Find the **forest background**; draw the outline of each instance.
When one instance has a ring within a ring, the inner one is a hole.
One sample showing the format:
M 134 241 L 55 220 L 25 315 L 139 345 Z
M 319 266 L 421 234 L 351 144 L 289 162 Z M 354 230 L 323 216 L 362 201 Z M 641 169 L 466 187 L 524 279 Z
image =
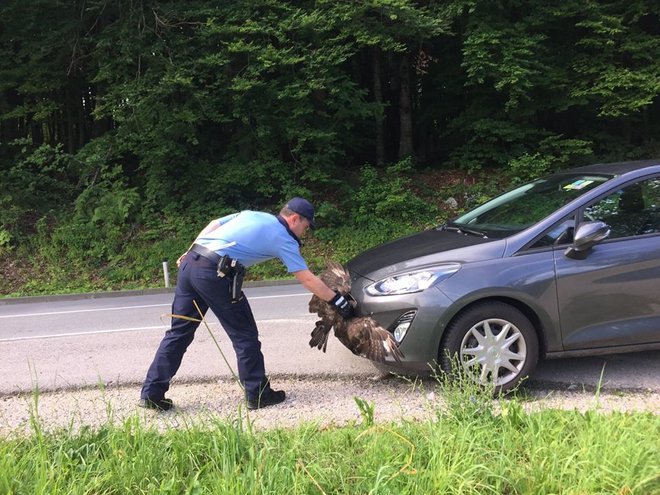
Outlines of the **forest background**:
M 302 250 L 314 271 L 329 257 L 343 262 L 369 246 L 436 224 L 524 179 L 543 173 L 593 162 L 660 157 L 660 4 L 655 0 L 568 0 L 563 2 L 470 0 L 425 1 L 383 0 L 345 1 L 338 0 L 296 1 L 2 0 L 0 10 L 0 296 L 162 286 L 162 259 L 176 260 L 208 220 L 244 208 L 277 211 L 287 198 L 298 195 L 311 199 L 317 207 L 318 228 Z M 286 277 L 280 263 L 271 262 L 251 268 L 250 278 Z

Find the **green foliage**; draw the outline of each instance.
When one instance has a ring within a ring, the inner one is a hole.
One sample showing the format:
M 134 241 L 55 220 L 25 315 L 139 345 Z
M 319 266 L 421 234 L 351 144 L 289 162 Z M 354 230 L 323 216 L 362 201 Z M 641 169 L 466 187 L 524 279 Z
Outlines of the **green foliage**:
M 0 258 L 11 250 L 11 241 L 12 237 L 10 233 L 6 230 L 4 228 L 0 228 Z
M 69 220 L 59 223 L 55 220 L 55 224 L 51 229 L 45 216 L 37 224 L 37 234 L 31 241 L 36 251 L 56 265 L 63 261 L 76 267 L 83 266 L 97 268 L 106 263 L 112 264 L 121 258 L 124 245 L 129 241 L 132 227 L 136 226 L 138 219 L 136 215 L 139 205 L 139 196 L 134 188 L 125 187 L 120 177 L 122 171 L 116 167 L 100 171 L 81 193 L 76 200 L 73 216 Z
M 395 218 L 397 223 L 403 223 L 418 224 L 424 222 L 428 216 L 432 216 L 436 212 L 411 189 L 411 176 L 414 172 L 411 159 L 407 158 L 388 167 L 382 172 L 369 165 L 365 165 L 361 171 L 360 183 L 352 199 L 350 207 L 352 220 L 359 226 L 386 228 Z
M 553 154 L 538 150 L 548 138 L 588 143 L 592 153 L 597 156 L 607 151 L 613 159 L 639 156 L 635 150 L 622 144 L 631 140 L 631 124 L 642 134 L 641 142 L 657 141 L 647 134 L 646 125 L 656 128 L 657 120 L 648 116 L 657 112 L 660 67 L 656 56 L 652 62 L 649 57 L 658 50 L 660 28 L 657 6 L 644 2 L 633 5 L 617 1 L 593 2 L 586 5 L 568 2 L 557 5 L 544 2 L 533 2 L 519 8 L 491 2 L 473 2 L 465 22 L 460 28 L 462 59 L 464 86 L 455 90 L 457 95 L 466 90 L 465 101 L 454 120 L 449 123 L 447 137 L 458 144 L 449 152 L 452 163 L 472 169 L 495 164 L 503 167 L 513 159 L 523 167 L 537 153 L 551 166 Z
M 513 178 L 514 183 L 526 182 L 534 178 L 574 166 L 584 162 L 584 158 L 592 155 L 591 143 L 587 141 L 571 139 L 563 139 L 559 136 L 552 136 L 541 141 L 538 148 L 539 152 L 532 154 L 524 153 L 520 156 L 513 158 L 509 161 L 509 171 Z
M 237 207 L 258 204 L 266 197 L 282 197 L 283 192 L 311 182 L 322 185 L 332 175 L 354 137 L 353 129 L 373 113 L 364 89 L 358 87 L 343 69 L 346 60 L 355 53 L 355 46 L 335 37 L 336 18 L 323 16 L 313 8 L 303 10 L 286 2 L 272 2 L 267 5 L 240 2 L 213 8 L 213 15 L 198 7 L 163 5 L 162 22 L 142 31 L 144 50 L 161 57 L 154 68 L 118 84 L 117 77 L 126 69 L 105 67 L 96 79 L 104 80 L 111 89 L 99 111 L 121 123 L 117 135 L 119 145 L 138 158 L 145 176 L 145 197 L 154 204 L 169 203 L 176 197 L 180 206 L 201 201 L 217 201 Z M 106 59 L 136 65 L 140 57 L 133 44 L 102 43 Z M 129 14 L 139 18 L 143 14 L 138 10 Z M 184 163 L 186 173 L 178 173 Z M 182 34 L 179 25 L 187 26 Z M 201 195 L 199 184 L 205 184 Z
M 362 418 L 363 424 L 366 428 L 373 426 L 374 422 L 375 404 L 372 402 L 368 402 L 356 396 L 355 395 L 354 399 L 359 411 Z
M 291 195 L 313 198 L 324 226 L 317 234 L 322 241 L 334 241 L 332 252 L 343 258 L 369 246 L 437 222 L 456 212 L 443 207 L 442 191 L 422 192 L 415 178 L 422 167 L 438 171 L 460 168 L 472 173 L 496 169 L 515 181 L 594 160 L 640 158 L 660 155 L 660 59 L 660 12 L 657 2 L 609 0 L 579 2 L 510 4 L 486 1 L 412 2 L 401 0 L 366 2 L 315 1 L 153 2 L 86 0 L 6 0 L 0 4 L 0 225 L 2 253 L 19 252 L 61 265 L 48 280 L 65 280 L 65 267 L 88 261 L 109 286 L 148 280 L 154 270 L 138 266 L 137 256 L 169 256 L 189 243 L 198 224 L 223 212 L 248 208 L 273 210 Z M 491 194 L 489 184 L 450 192 L 460 210 Z M 285 276 L 279 267 L 269 264 L 258 273 Z M 86 275 L 80 285 L 100 284 Z M 320 261 L 324 256 L 315 250 L 310 257 Z M 400 154 L 413 157 L 397 163 Z M 359 228 L 360 240 L 350 238 Z
M 64 152 L 61 145 L 52 146 L 45 144 L 34 147 L 27 138 L 13 141 L 12 147 L 18 149 L 14 160 L 6 165 L 3 175 L 3 190 L 0 199 L 0 225 L 17 241 L 25 241 L 25 224 L 26 218 L 38 217 L 52 210 L 58 209 L 74 199 L 78 186 L 79 163 L 70 155 Z
M 660 10 L 657 5 L 652 6 L 644 2 L 629 4 L 621 2 L 604 2 L 590 1 L 580 7 L 582 18 L 574 25 L 584 33 L 576 44 L 582 49 L 580 54 L 574 58 L 573 68 L 580 77 L 571 91 L 572 97 L 589 99 L 598 106 L 598 116 L 619 117 L 633 114 L 652 106 L 660 91 L 660 62 L 656 55 L 660 50 L 660 40 L 657 34 L 657 23 Z M 652 25 L 654 15 L 656 24 Z

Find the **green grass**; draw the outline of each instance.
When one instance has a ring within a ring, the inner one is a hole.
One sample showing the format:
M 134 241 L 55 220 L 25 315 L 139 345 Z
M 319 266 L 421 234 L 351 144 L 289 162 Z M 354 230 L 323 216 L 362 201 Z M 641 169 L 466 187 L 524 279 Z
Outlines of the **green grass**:
M 162 432 L 147 426 L 136 415 L 118 424 L 109 419 L 105 427 L 44 432 L 37 417 L 33 418 L 32 435 L 0 439 L 0 494 L 84 494 L 195 493 L 224 494 L 268 493 L 279 494 L 338 493 L 427 494 L 660 494 L 660 417 L 649 413 L 608 413 L 550 410 L 528 413 L 516 398 L 496 403 L 472 393 L 448 389 L 442 392 L 446 399 L 426 421 L 376 424 L 370 419 L 377 404 L 358 404 L 364 421 L 342 427 L 325 428 L 307 423 L 293 429 L 253 430 L 248 417 L 232 421 L 209 419 Z

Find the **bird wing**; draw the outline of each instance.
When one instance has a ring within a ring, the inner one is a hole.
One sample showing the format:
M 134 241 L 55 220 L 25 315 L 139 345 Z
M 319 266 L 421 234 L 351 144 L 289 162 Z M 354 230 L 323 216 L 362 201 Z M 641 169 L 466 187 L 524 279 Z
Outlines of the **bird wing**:
M 349 293 L 351 289 L 350 274 L 340 263 L 330 260 L 326 260 L 326 264 L 327 268 L 320 274 L 319 278 L 330 288 L 339 292 L 343 295 L 345 295 Z
M 311 333 L 311 337 L 309 343 L 310 347 L 315 347 L 324 352 L 326 352 L 328 336 L 332 328 L 342 317 L 333 309 L 329 303 L 313 295 L 309 303 L 309 312 L 317 314 L 321 318 L 315 323 L 315 327 Z
M 331 329 L 331 325 L 329 325 L 327 320 L 323 320 L 316 321 L 315 327 L 311 334 L 311 338 L 309 342 L 310 347 L 315 347 L 320 350 L 326 353 L 327 344 L 328 340 L 328 336 Z
M 329 332 L 333 327 L 336 336 L 340 342 L 355 354 L 375 361 L 384 362 L 389 355 L 398 362 L 404 357 L 392 337 L 391 333 L 382 327 L 371 317 L 355 317 L 345 321 L 330 304 L 313 295 L 309 303 L 309 312 L 317 314 L 320 318 L 311 334 L 310 347 L 316 347 L 320 350 L 326 351 Z M 328 259 L 326 270 L 320 274 L 319 278 L 329 287 L 344 295 L 348 294 L 351 289 L 350 274 L 341 264 Z
M 387 356 L 391 356 L 395 361 L 400 362 L 404 355 L 399 349 L 390 332 L 383 328 L 372 317 L 356 317 L 348 321 L 341 337 L 337 335 L 338 339 L 355 354 L 362 356 L 374 361 L 384 362 Z M 335 328 L 335 334 L 337 334 L 337 328 Z
M 309 312 L 317 314 L 322 317 L 326 310 L 326 306 L 328 306 L 327 302 L 324 301 L 314 294 L 309 301 Z

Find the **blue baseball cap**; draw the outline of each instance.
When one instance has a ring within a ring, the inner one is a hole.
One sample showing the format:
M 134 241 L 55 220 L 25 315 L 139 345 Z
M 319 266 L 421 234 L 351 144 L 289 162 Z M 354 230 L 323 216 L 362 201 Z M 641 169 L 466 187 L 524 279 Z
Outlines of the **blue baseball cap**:
M 307 219 L 310 223 L 310 227 L 315 230 L 314 213 L 314 208 L 312 204 L 305 199 L 299 197 L 295 197 L 288 201 L 285 207 Z

